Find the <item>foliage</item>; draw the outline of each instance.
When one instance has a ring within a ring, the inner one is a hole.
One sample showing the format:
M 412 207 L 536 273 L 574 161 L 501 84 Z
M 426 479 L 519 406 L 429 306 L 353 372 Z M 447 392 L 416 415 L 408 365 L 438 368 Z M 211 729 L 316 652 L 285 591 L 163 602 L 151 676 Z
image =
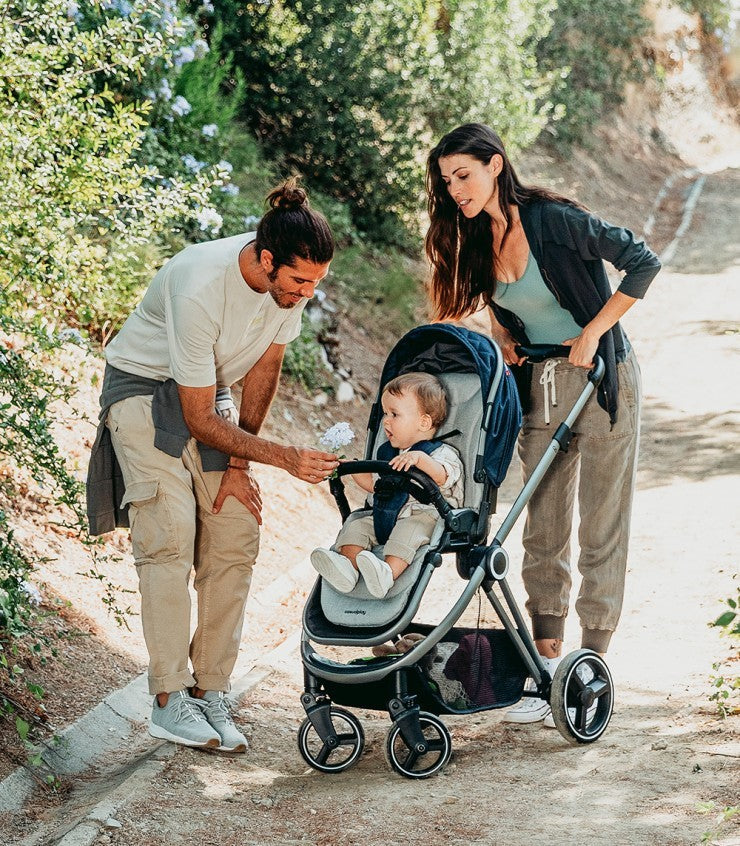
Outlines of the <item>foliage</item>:
M 292 342 L 286 347 L 282 371 L 308 391 L 314 391 L 325 386 L 328 377 L 328 373 L 321 356 L 321 350 L 315 334 L 308 322 L 304 320 L 299 337 Z
M 351 207 L 353 223 L 373 241 L 404 246 L 415 245 L 414 224 L 421 198 L 424 158 L 436 135 L 462 120 L 476 118 L 495 121 L 516 147 L 534 139 L 550 109 L 546 99 L 548 83 L 537 71 L 532 43 L 546 31 L 550 0 L 527 0 L 481 4 L 474 0 L 376 0 L 369 2 L 282 0 L 244 3 L 240 0 L 223 0 L 216 6 L 216 17 L 225 24 L 222 44 L 245 74 L 246 89 L 242 120 L 256 132 L 266 150 L 281 157 L 285 167 L 298 169 L 312 186 Z
M 534 141 L 549 118 L 555 120 L 560 113 L 550 100 L 550 90 L 555 80 L 555 70 L 543 74 L 537 63 L 536 47 L 550 30 L 552 14 L 557 0 L 534 0 L 515 4 L 500 0 L 484 3 L 467 0 L 443 0 L 436 4 L 436 16 L 428 49 L 430 59 L 426 73 L 428 90 L 422 105 L 429 126 L 435 139 L 460 123 L 483 122 L 495 128 L 512 152 L 526 148 Z
M 699 14 L 704 32 L 708 34 L 727 33 L 730 29 L 733 6 L 732 0 L 679 0 L 679 4 L 686 12 Z
M 5 0 L 0 5 L 0 173 L 3 189 L 0 195 L 0 305 L 0 452 L 7 472 L 24 472 L 46 487 L 70 515 L 69 522 L 91 546 L 94 573 L 105 583 L 109 605 L 120 618 L 127 612 L 117 607 L 116 589 L 98 567 L 101 562 L 95 543 L 87 537 L 80 485 L 67 466 L 52 437 L 53 402 L 69 397 L 73 390 L 54 366 L 54 356 L 66 336 L 55 329 L 62 322 L 92 326 L 105 313 L 107 292 L 123 288 L 123 270 L 176 221 L 196 217 L 207 209 L 212 180 L 207 174 L 164 177 L 155 167 L 135 162 L 150 109 L 145 102 L 122 102 L 109 83 L 125 85 L 143 77 L 151 65 L 166 61 L 176 41 L 174 18 L 153 24 L 159 5 L 138 0 L 109 15 L 110 0 L 89 4 L 82 13 L 66 0 Z M 22 586 L 33 567 L 27 551 L 17 543 L 5 514 L 0 521 L 1 639 L 6 670 L 8 650 L 18 637 L 34 638 L 33 602 Z M 11 692 L 2 687 L 2 712 L 18 716 L 17 728 L 23 740 L 30 740 L 30 724 L 16 713 Z M 5 682 L 19 682 L 19 673 L 10 673 Z
M 609 0 L 558 0 L 552 15 L 552 27 L 549 33 L 536 47 L 537 62 L 542 70 L 550 72 L 555 82 L 550 93 L 551 99 L 563 107 L 564 114 L 557 113 L 559 120 L 549 125 L 548 130 L 561 147 L 584 140 L 589 129 L 593 128 L 606 112 L 621 103 L 625 83 L 645 77 L 645 69 L 639 47 L 640 39 L 648 32 L 648 23 L 642 14 L 643 0 L 626 0 L 618 4 Z
M 713 666 L 714 674 L 710 680 L 713 690 L 709 697 L 710 701 L 715 702 L 719 715 L 723 718 L 731 714 L 740 712 L 740 676 L 727 673 L 727 669 L 723 669 L 723 662 L 715 662 Z M 740 644 L 740 585 L 734 598 L 729 596 L 724 602 L 727 608 L 709 625 L 720 629 L 721 634 L 731 639 L 736 647 Z
M 714 801 L 698 803 L 697 810 L 703 814 L 716 814 L 713 828 L 702 835 L 701 843 L 710 843 L 715 842 L 720 833 L 720 830 L 724 823 L 732 821 L 736 817 L 740 815 L 740 806 L 729 806 L 719 809 Z

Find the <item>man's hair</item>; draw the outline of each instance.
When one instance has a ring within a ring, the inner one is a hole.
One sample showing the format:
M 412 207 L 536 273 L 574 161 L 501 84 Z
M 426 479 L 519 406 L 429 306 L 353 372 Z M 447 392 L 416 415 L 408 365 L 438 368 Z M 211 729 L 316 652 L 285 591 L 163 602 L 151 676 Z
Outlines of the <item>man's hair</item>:
M 266 248 L 272 254 L 274 271 L 283 265 L 294 266 L 296 257 L 317 264 L 325 264 L 333 259 L 335 244 L 328 222 L 321 213 L 310 208 L 306 192 L 297 185 L 297 177 L 292 177 L 269 193 L 266 200 L 270 208 L 263 216 L 257 228 L 255 246 L 258 258 Z
M 420 372 L 411 372 L 396 377 L 388 382 L 383 389 L 383 393 L 399 396 L 405 393 L 409 393 L 415 396 L 422 412 L 430 416 L 435 432 L 447 417 L 448 401 L 445 389 L 441 382 L 432 374 Z

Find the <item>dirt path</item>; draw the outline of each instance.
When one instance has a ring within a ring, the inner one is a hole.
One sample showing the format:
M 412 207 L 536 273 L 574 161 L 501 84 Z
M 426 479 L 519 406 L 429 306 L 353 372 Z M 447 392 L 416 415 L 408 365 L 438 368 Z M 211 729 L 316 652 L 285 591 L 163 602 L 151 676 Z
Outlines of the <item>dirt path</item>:
M 296 731 L 304 715 L 298 699 L 302 683 L 300 662 L 294 650 L 284 650 L 273 671 L 241 704 L 238 717 L 253 743 L 248 755 L 232 758 L 170 747 L 157 750 L 142 731 L 141 743 L 81 783 L 61 808 L 31 803 L 3 842 L 75 845 L 75 831 L 61 839 L 70 821 L 134 773 L 129 794 L 115 805 L 116 827 L 101 828 L 93 842 L 126 846 L 295 843 L 376 846 L 408 842 L 473 846 L 569 845 L 583 841 L 602 846 L 698 844 L 716 816 L 699 814 L 698 802 L 714 802 L 718 808 L 740 803 L 740 746 L 738 717 L 720 721 L 707 699 L 712 662 L 727 654 L 727 646 L 706 623 L 718 614 L 719 600 L 732 593 L 737 566 L 739 465 L 737 451 L 740 401 L 737 376 L 740 303 L 737 290 L 740 250 L 732 227 L 739 216 L 740 173 L 728 171 L 708 176 L 688 232 L 669 265 L 625 322 L 641 361 L 645 393 L 643 441 L 624 616 L 608 657 L 616 685 L 616 711 L 606 735 L 592 747 L 569 747 L 555 730 L 504 725 L 496 712 L 446 719 L 453 737 L 454 759 L 441 775 L 425 782 L 410 782 L 391 773 L 382 752 L 389 721 L 385 714 L 358 711 L 368 744 L 356 767 L 332 778 L 307 769 L 296 748 Z M 309 501 L 296 485 L 290 513 L 269 516 L 295 522 L 297 551 L 268 537 L 264 556 L 286 568 L 298 563 L 320 520 L 329 528 L 334 515 L 326 502 Z M 276 609 L 254 607 L 243 660 L 247 663 L 297 628 L 308 582 Z M 425 597 L 422 618 L 435 622 L 462 588 L 453 567 L 444 567 Z M 740 843 L 737 826 L 727 822 L 711 841 L 728 846 Z M 519 489 L 515 472 L 502 490 L 501 515 Z M 508 545 L 515 571 L 522 555 L 516 528 Z M 578 620 L 569 619 L 567 648 L 578 647 Z M 254 596 L 266 587 L 269 571 L 255 573 Z M 60 591 L 73 585 L 72 573 L 58 575 Z M 511 585 L 521 599 L 521 586 L 514 575 Z M 136 630 L 124 640 L 136 644 Z

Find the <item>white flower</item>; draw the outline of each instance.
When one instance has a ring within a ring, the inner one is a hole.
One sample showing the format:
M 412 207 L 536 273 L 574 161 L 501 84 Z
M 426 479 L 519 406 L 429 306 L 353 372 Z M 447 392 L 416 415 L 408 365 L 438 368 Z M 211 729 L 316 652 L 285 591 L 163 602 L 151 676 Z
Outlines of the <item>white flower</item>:
M 214 123 L 203 126 L 201 130 L 202 135 L 209 138 L 214 138 L 218 133 L 219 129 L 217 124 Z
M 20 589 L 27 597 L 30 604 L 36 607 L 40 606 L 43 600 L 42 596 L 37 587 L 31 583 L 25 580 L 20 583 Z
M 252 227 L 256 227 L 259 223 L 262 217 L 255 215 L 249 215 L 244 217 L 243 222 L 245 227 L 247 231 L 251 231 Z
M 194 60 L 196 56 L 194 48 L 190 46 L 181 46 L 175 54 L 174 63 L 176 68 L 180 68 Z
M 57 336 L 60 341 L 64 342 L 68 341 L 77 344 L 83 344 L 84 340 L 79 330 L 71 327 L 66 327 L 59 331 Z
M 221 192 L 230 196 L 236 196 L 241 192 L 238 186 L 231 183 L 221 187 Z
M 192 45 L 193 52 L 196 59 L 200 59 L 204 57 L 209 51 L 209 47 L 206 41 L 202 39 L 195 39 Z
M 70 0 L 67 4 L 66 13 L 67 18 L 71 20 L 79 20 L 81 16 L 79 10 L 79 4 L 74 0 Z
M 210 14 L 214 13 L 215 9 L 213 3 L 206 0 L 200 5 L 200 11 L 205 14 Z
M 196 159 L 192 154 L 186 154 L 181 157 L 182 161 L 189 170 L 195 173 L 197 173 L 205 167 L 207 163 Z
M 351 443 L 354 439 L 355 435 L 348 422 L 339 422 L 330 427 L 319 439 L 320 444 L 331 451 L 336 452 Z
M 197 212 L 196 218 L 202 231 L 210 230 L 215 234 L 220 230 L 223 224 L 223 220 L 220 214 L 215 209 L 208 207 L 203 207 Z
M 182 96 L 177 96 L 172 105 L 172 112 L 179 116 L 186 116 L 192 109 L 192 107 L 186 99 Z
M 229 162 L 225 160 L 220 160 L 215 166 L 220 170 L 230 173 L 233 171 L 233 165 Z
M 163 78 L 160 84 L 158 91 L 159 96 L 164 100 L 167 101 L 171 100 L 172 96 L 172 92 L 168 78 Z

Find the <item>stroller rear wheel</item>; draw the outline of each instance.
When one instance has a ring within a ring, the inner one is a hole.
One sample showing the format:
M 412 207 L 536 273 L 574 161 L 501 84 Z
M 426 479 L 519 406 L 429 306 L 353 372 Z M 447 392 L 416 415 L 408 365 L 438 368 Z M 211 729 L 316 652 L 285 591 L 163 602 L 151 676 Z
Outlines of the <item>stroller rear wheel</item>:
M 394 724 L 388 732 L 385 750 L 387 761 L 394 770 L 405 777 L 418 779 L 430 777 L 441 770 L 451 757 L 452 747 L 450 734 L 443 722 L 434 715 L 421 711 L 418 715 L 421 730 L 427 745 L 427 752 L 420 752 L 410 746 L 404 737 L 398 724 Z
M 569 742 L 578 744 L 594 742 L 605 732 L 612 715 L 614 692 L 611 674 L 603 658 L 597 653 L 587 649 L 581 649 L 568 654 L 558 665 L 552 682 L 550 703 L 555 726 Z
M 347 710 L 332 706 L 330 710 L 331 720 L 335 736 L 322 740 L 310 719 L 306 718 L 299 729 L 298 738 L 299 751 L 306 762 L 316 770 L 326 773 L 336 773 L 344 771 L 356 763 L 363 751 L 365 739 L 362 727 L 358 719 Z

